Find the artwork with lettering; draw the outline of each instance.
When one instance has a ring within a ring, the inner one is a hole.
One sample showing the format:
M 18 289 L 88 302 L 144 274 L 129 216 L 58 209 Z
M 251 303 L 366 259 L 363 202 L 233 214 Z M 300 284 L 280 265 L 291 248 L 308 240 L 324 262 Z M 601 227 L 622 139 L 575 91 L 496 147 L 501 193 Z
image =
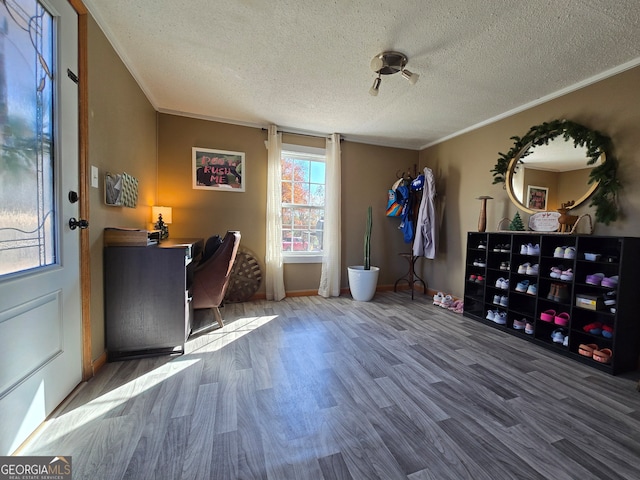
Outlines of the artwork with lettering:
M 221 150 L 216 150 L 197 147 L 192 147 L 192 159 L 193 189 L 201 189 L 223 191 L 244 192 L 246 179 L 245 176 L 245 156 L 244 152 L 237 152 Z

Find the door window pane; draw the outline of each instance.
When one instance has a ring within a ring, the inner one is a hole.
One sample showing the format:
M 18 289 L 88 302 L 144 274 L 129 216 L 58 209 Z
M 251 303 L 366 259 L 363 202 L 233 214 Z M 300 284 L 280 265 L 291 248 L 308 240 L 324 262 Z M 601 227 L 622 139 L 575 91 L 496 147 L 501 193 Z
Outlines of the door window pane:
M 53 77 L 53 19 L 39 2 L 32 0 L 12 0 L 1 3 L 0 10 L 0 181 L 2 185 L 0 192 L 0 275 L 7 274 L 49 265 L 56 261 L 53 158 Z

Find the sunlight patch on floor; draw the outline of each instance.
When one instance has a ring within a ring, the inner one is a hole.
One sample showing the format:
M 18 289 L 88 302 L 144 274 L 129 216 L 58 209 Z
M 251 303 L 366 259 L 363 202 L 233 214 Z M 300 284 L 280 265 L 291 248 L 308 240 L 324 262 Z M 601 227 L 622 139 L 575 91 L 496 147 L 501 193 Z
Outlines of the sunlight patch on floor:
M 248 334 L 267 324 L 278 317 L 278 315 L 269 315 L 271 316 L 248 317 L 242 317 L 227 324 L 222 328 L 216 329 L 187 342 L 185 348 L 187 355 L 195 353 L 208 353 L 217 351 Z

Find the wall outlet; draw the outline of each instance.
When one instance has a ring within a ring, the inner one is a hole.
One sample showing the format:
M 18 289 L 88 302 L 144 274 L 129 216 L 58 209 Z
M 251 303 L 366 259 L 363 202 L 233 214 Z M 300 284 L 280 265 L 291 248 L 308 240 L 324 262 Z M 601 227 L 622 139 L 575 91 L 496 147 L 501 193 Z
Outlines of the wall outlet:
M 91 166 L 91 186 L 94 188 L 99 188 L 98 169 L 96 166 Z

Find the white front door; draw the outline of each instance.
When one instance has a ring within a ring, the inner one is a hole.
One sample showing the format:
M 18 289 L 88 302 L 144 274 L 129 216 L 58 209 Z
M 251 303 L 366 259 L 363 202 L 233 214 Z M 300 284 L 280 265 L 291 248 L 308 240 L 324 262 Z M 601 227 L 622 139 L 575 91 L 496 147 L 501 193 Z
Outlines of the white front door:
M 78 74 L 78 16 L 66 0 L 6 0 L 0 4 L 0 157 L 0 455 L 10 454 L 23 442 L 81 381 L 82 350 L 81 307 L 79 265 L 79 231 L 69 229 L 69 217 L 78 217 L 78 204 L 69 200 L 69 192 L 78 192 L 78 86 L 72 77 Z

